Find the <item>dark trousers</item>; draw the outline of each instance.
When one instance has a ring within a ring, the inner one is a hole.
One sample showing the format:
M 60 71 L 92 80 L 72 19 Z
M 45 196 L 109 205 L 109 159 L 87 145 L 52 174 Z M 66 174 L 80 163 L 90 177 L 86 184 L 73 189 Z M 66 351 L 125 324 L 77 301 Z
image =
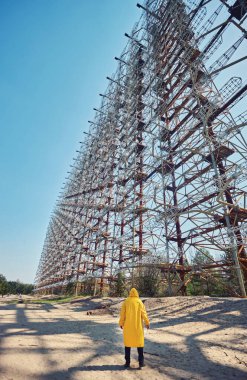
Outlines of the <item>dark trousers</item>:
M 143 347 L 138 347 L 137 349 L 138 353 L 138 357 L 139 365 L 144 365 L 144 358 L 143 351 Z M 125 347 L 125 356 L 126 364 L 130 365 L 130 358 L 131 348 L 129 347 Z

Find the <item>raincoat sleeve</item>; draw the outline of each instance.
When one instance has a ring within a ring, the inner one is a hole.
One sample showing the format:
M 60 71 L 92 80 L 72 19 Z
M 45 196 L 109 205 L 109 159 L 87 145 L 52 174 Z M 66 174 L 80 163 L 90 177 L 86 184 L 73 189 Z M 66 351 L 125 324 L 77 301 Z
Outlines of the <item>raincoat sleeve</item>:
M 151 325 L 150 324 L 147 314 L 144 304 L 142 302 L 141 316 L 144 321 L 145 325 L 147 326 Z
M 122 327 L 124 326 L 124 324 L 126 316 L 126 308 L 125 301 L 124 301 L 121 308 L 119 322 L 119 326 Z

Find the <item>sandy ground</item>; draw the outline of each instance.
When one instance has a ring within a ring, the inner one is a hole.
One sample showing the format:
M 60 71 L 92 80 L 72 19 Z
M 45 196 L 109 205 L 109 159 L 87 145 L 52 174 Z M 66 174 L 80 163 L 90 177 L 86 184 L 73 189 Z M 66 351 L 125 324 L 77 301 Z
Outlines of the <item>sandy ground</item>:
M 247 379 L 247 299 L 196 297 L 177 297 L 173 298 L 146 299 L 145 303 L 151 322 L 151 329 L 145 334 L 145 368 L 140 372 L 138 368 L 136 349 L 132 349 L 131 369 L 124 369 L 122 333 L 117 324 L 121 299 L 110 299 L 88 298 L 72 304 L 38 304 L 6 304 L 6 299 L 0 299 L 1 337 L 0 380 L 40 380 L 49 379 L 92 380 L 105 379 L 109 380 L 142 379 L 148 380 L 163 379 L 173 379 L 177 380 L 194 379 L 240 380 Z

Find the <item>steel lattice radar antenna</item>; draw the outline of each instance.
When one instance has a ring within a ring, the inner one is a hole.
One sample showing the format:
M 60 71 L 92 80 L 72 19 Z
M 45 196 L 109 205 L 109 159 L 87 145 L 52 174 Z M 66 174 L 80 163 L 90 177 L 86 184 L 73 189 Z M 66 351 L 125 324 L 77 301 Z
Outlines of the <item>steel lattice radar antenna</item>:
M 62 289 L 72 282 L 78 292 L 92 282 L 100 292 L 107 291 L 115 283 L 120 273 L 131 282 L 135 273 L 154 267 L 159 270 L 165 294 L 170 295 L 180 294 L 185 296 L 187 287 L 194 278 L 209 278 L 212 282 L 220 279 L 222 285 L 233 295 L 246 296 L 247 264 L 247 158 L 246 126 L 247 122 L 246 97 L 247 92 L 246 47 L 247 1 L 149 0 L 139 5 L 141 16 L 131 33 L 126 33 L 127 43 L 120 57 L 116 57 L 118 70 L 110 77 L 99 108 L 95 110 L 95 117 L 77 155 L 50 221 L 36 277 L 36 291 L 42 293 Z M 198 263 L 195 258 L 198 252 L 206 259 Z

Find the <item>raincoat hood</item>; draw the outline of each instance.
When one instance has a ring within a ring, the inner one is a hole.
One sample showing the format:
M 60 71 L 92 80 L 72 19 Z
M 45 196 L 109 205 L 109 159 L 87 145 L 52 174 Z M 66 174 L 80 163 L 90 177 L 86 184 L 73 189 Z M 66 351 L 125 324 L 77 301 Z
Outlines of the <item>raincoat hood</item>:
M 134 288 L 133 287 L 130 291 L 129 296 L 132 297 L 139 297 L 138 291 Z

